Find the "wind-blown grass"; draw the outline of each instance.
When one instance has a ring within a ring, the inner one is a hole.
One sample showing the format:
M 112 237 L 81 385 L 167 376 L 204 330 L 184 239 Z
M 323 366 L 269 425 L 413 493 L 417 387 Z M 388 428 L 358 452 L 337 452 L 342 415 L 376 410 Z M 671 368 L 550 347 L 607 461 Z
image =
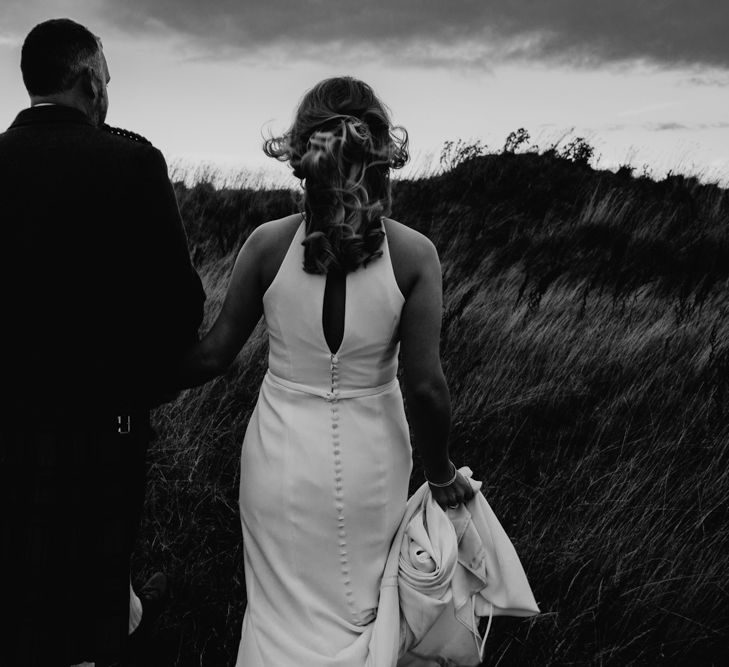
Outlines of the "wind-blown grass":
M 393 217 L 427 234 L 438 247 L 444 270 L 445 307 L 442 354 L 454 404 L 451 451 L 456 463 L 469 465 L 517 548 L 543 613 L 533 619 L 497 619 L 488 642 L 486 665 L 719 665 L 729 637 L 729 406 L 729 192 L 676 175 L 659 182 L 632 177 L 629 169 L 604 173 L 551 153 L 476 155 L 440 175 L 396 184 Z M 235 656 L 245 602 L 237 495 L 240 444 L 265 368 L 266 339 L 260 326 L 226 375 L 158 410 L 154 416 L 159 438 L 152 446 L 147 508 L 136 560 L 135 578 L 162 568 L 177 581 L 176 599 L 160 626 L 164 654 L 156 664 L 227 666 Z M 191 188 L 177 185 L 181 208 L 209 297 L 208 324 L 217 312 L 236 250 L 255 224 L 296 210 L 290 191 L 217 190 L 203 183 Z M 416 454 L 413 488 L 422 480 Z

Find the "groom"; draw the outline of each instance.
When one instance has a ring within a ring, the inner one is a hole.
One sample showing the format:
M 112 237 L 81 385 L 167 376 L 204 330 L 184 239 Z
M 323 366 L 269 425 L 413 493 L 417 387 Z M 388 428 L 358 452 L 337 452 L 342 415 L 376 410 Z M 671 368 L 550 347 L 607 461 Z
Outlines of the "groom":
M 84 27 L 66 19 L 43 22 L 29 33 L 22 48 L 21 70 L 31 103 L 0 137 L 0 219 L 2 238 L 0 296 L 4 317 L 0 335 L 4 397 L 0 410 L 0 572 L 5 609 L 12 617 L 0 623 L 0 666 L 63 666 L 95 661 L 97 666 L 117 661 L 125 653 L 130 619 L 129 563 L 143 505 L 150 408 L 170 399 L 166 383 L 181 355 L 196 339 L 203 312 L 204 293 L 191 261 L 174 194 L 161 153 L 139 136 L 105 127 L 109 75 L 100 40 Z

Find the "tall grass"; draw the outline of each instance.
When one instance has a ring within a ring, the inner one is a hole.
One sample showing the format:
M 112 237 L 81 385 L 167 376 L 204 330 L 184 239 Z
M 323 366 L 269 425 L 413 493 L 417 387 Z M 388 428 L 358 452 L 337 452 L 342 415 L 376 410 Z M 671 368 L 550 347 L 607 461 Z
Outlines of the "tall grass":
M 584 160 L 569 160 L 554 153 L 476 152 L 439 175 L 395 184 L 394 217 L 426 234 L 437 244 L 444 270 L 445 307 L 442 353 L 453 399 L 452 456 L 471 468 L 518 550 L 543 613 L 531 620 L 496 619 L 484 665 L 718 665 L 729 641 L 729 405 L 729 192 L 676 175 L 659 182 L 632 176 L 629 168 L 615 173 L 593 171 Z M 227 666 L 235 655 L 245 601 L 237 495 L 240 444 L 265 368 L 266 337 L 259 327 L 226 376 L 185 394 L 154 414 L 159 437 L 152 447 L 147 509 L 136 559 L 136 577 L 163 568 L 177 581 L 175 601 L 161 624 L 159 664 Z M 289 191 L 216 189 L 202 182 L 194 187 L 177 186 L 181 207 L 209 296 L 208 321 L 217 312 L 236 250 L 255 224 L 296 210 Z M 416 454 L 413 488 L 422 480 Z

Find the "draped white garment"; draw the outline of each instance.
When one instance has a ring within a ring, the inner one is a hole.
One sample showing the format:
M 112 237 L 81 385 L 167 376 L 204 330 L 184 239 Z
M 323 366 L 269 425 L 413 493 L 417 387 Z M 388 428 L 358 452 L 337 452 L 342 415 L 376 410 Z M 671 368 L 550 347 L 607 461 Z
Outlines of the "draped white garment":
M 525 617 L 538 614 L 539 610 L 514 547 L 480 490 L 482 484 L 471 479 L 472 487 L 478 492 L 467 505 L 444 512 L 434 501 L 427 484 L 423 484 L 409 500 L 406 511 L 390 550 L 382 582 L 377 618 L 373 624 L 367 667 L 423 667 L 440 664 L 446 659 L 465 667 L 477 665 L 482 661 L 485 637 L 479 637 L 478 621 L 483 616 L 504 615 Z M 459 471 L 470 479 L 473 473 L 465 466 Z

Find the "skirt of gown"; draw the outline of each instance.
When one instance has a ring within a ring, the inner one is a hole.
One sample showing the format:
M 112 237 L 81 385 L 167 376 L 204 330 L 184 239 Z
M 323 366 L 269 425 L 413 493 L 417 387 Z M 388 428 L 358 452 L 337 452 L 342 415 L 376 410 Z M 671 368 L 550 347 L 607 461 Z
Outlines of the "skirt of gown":
M 376 615 L 380 583 L 389 547 L 405 510 L 411 466 L 411 447 L 400 389 L 396 380 L 376 393 L 332 401 L 278 384 L 269 373 L 265 378 L 243 442 L 239 498 L 243 534 L 245 575 L 248 600 L 236 666 L 241 667 L 355 667 L 366 663 L 371 625 Z

